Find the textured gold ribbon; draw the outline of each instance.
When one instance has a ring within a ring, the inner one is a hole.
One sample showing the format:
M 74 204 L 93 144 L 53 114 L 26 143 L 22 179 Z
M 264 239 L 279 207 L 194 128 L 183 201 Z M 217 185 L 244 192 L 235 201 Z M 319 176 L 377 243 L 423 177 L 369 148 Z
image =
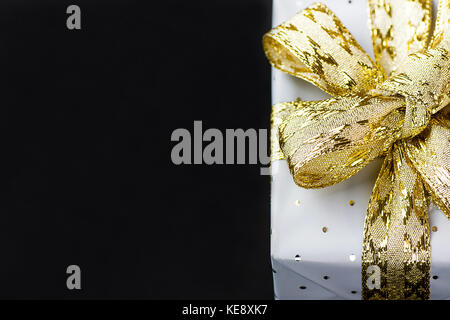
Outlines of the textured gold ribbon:
M 441 0 L 433 36 L 430 39 L 431 21 L 431 0 L 368 0 L 372 39 L 376 63 L 369 57 L 335 15 L 324 4 L 316 3 L 266 34 L 263 39 L 265 53 L 273 66 L 292 75 L 309 81 L 334 97 L 323 101 L 297 101 L 274 105 L 272 115 L 272 160 L 286 159 L 296 184 L 305 188 L 319 188 L 339 183 L 355 174 L 376 157 L 383 156 L 384 162 L 372 193 L 365 222 L 362 258 L 362 299 L 428 299 L 430 275 L 430 238 L 428 216 L 429 197 L 450 219 L 450 122 L 449 118 L 450 66 L 450 0 Z M 372 266 L 377 266 L 381 271 L 381 286 L 369 285 Z

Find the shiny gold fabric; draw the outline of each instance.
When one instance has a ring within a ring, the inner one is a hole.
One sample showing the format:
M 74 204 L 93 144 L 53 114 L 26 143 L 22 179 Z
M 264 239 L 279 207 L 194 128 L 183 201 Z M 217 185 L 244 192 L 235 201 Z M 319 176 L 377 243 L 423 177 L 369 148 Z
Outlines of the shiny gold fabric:
M 306 188 L 319 188 L 339 183 L 355 174 L 376 157 L 386 157 L 373 190 L 365 222 L 362 259 L 362 298 L 367 299 L 429 299 L 430 241 L 427 198 L 431 198 L 450 219 L 450 122 L 449 118 L 450 64 L 450 0 L 441 0 L 433 37 L 429 39 L 431 27 L 431 0 L 369 0 L 368 5 L 376 63 L 372 61 L 334 14 L 323 4 L 318 3 L 300 12 L 291 19 L 267 33 L 263 39 L 265 53 L 273 66 L 294 76 L 307 80 L 334 97 L 323 101 L 296 101 L 275 105 L 272 114 L 272 161 L 286 158 L 296 184 Z M 381 271 L 381 287 L 369 285 L 372 266 L 378 266 Z

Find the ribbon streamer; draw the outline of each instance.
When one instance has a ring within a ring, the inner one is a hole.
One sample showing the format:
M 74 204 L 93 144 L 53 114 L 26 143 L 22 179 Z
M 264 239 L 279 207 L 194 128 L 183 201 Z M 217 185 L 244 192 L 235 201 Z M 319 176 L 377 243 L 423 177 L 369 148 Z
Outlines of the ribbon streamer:
M 450 66 L 450 0 L 441 0 L 434 32 L 431 38 L 431 0 L 367 0 L 376 63 L 365 52 L 339 20 L 325 5 L 317 3 L 300 12 L 292 18 L 264 35 L 263 44 L 266 55 L 273 66 L 296 77 L 309 81 L 334 97 L 323 101 L 296 101 L 274 105 L 272 115 L 272 161 L 286 159 L 296 184 L 305 188 L 320 188 L 338 183 L 354 175 L 376 157 L 384 157 L 384 163 L 374 186 L 365 221 L 362 258 L 362 299 L 430 299 L 430 237 L 428 212 L 429 198 L 450 218 L 450 122 L 449 118 Z M 381 271 L 380 287 L 368 286 L 371 266 L 378 266 Z

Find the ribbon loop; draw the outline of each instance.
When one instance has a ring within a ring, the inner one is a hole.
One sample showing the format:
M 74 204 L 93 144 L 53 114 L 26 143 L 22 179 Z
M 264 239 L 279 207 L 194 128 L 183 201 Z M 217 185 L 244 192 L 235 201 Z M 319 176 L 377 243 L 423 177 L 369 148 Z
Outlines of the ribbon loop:
M 372 37 L 374 52 L 377 63 L 381 66 L 387 76 L 390 76 L 392 71 L 401 65 L 408 54 L 416 52 L 426 47 L 431 26 L 431 0 L 397 1 L 399 0 L 369 0 L 368 3 Z
M 440 0 L 439 3 L 437 17 L 433 37 L 431 42 L 430 47 L 434 48 L 441 44 L 442 41 L 450 39 L 450 0 Z
M 279 140 L 281 148 L 296 182 L 299 186 L 307 188 L 319 188 L 335 184 L 348 178 L 360 170 L 372 160 L 389 150 L 391 146 L 401 133 L 401 125 L 404 114 L 401 108 L 404 102 L 401 98 L 377 96 L 373 97 L 348 96 L 320 101 L 307 104 L 301 106 L 284 120 L 279 127 Z
M 348 93 L 364 92 L 373 88 L 382 76 L 373 62 L 335 15 L 323 4 L 317 3 L 300 12 L 296 16 L 265 34 L 263 38 L 264 50 L 271 64 L 275 67 L 294 76 L 307 80 L 331 95 L 336 96 Z

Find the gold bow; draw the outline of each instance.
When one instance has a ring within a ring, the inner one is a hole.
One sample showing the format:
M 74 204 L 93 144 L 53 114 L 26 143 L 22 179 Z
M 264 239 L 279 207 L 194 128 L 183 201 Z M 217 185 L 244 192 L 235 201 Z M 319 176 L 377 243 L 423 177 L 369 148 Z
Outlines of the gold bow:
M 376 64 L 364 51 L 338 19 L 325 5 L 318 3 L 300 12 L 291 19 L 264 35 L 263 42 L 265 53 L 273 66 L 292 75 L 309 81 L 334 97 L 323 101 L 297 101 L 274 105 L 272 115 L 272 160 L 286 159 L 296 184 L 305 188 L 320 188 L 338 183 L 354 175 L 376 157 L 384 156 L 384 162 L 372 193 L 365 221 L 362 260 L 362 299 L 428 299 L 430 294 L 430 235 L 428 217 L 429 198 L 450 218 L 450 127 L 449 108 L 445 108 L 450 101 L 450 0 L 441 0 L 433 36 L 429 39 L 431 24 L 431 0 L 368 0 L 373 45 Z M 371 283 L 372 265 L 381 269 L 381 286 Z

